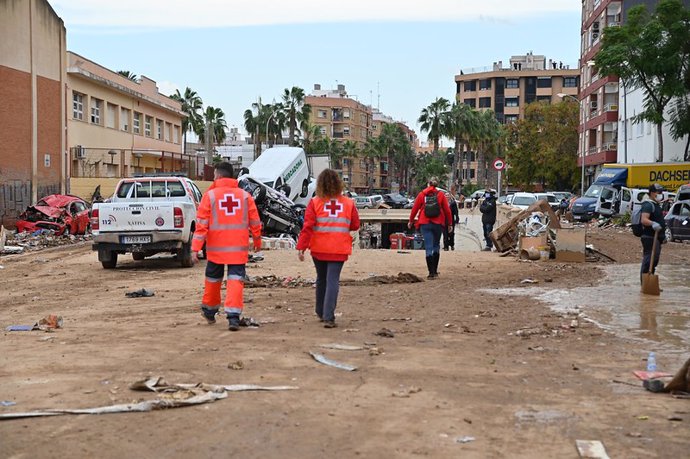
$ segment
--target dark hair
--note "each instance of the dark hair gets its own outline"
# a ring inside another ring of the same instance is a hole
[[[222,161],[214,166],[215,171],[222,177],[227,178],[234,178],[234,169],[231,163],[226,161]]]
[[[342,194],[344,186],[342,181],[337,173],[331,169],[326,169],[320,173],[317,179],[316,195],[322,198],[334,198],[339,196]]]

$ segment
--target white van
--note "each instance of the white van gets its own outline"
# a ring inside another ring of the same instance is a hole
[[[310,174],[306,153],[301,147],[273,147],[265,150],[249,167],[248,175],[270,187],[283,193],[296,204],[300,204],[306,206],[315,193],[316,187],[316,182]]]

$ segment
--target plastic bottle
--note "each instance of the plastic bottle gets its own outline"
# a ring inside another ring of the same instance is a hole
[[[656,358],[654,352],[650,352],[647,361],[647,371],[648,371],[652,372],[657,370]]]

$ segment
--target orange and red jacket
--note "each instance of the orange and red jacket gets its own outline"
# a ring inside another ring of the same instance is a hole
[[[308,248],[314,258],[324,261],[346,261],[352,250],[352,238],[349,232],[358,230],[360,226],[359,216],[353,200],[343,195],[336,198],[324,198],[316,197],[310,200],[305,213],[305,221],[297,245],[297,250],[304,250]]]
[[[244,264],[248,261],[249,239],[249,231],[252,234],[254,247],[261,248],[261,221],[253,198],[245,191],[238,187],[237,180],[229,178],[222,178],[215,181],[203,196],[197,212],[197,218],[195,231],[192,243],[192,251],[197,252],[201,250],[206,242],[206,255],[208,260],[218,264]]]
[[[409,223],[415,223],[415,219],[419,212],[419,217],[416,223],[416,228],[420,228],[420,225],[431,223],[448,226],[452,225],[452,216],[449,204],[444,192],[440,191],[435,187],[429,186],[418,194],[413,205],[410,215]],[[437,198],[441,211],[438,216],[431,218],[426,216],[424,212],[425,202],[425,198],[427,194],[437,193]]]

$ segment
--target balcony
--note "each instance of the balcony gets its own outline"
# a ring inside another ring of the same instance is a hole
[[[607,112],[616,112],[618,111],[618,107],[617,103],[609,103],[604,106],[604,110]]]

